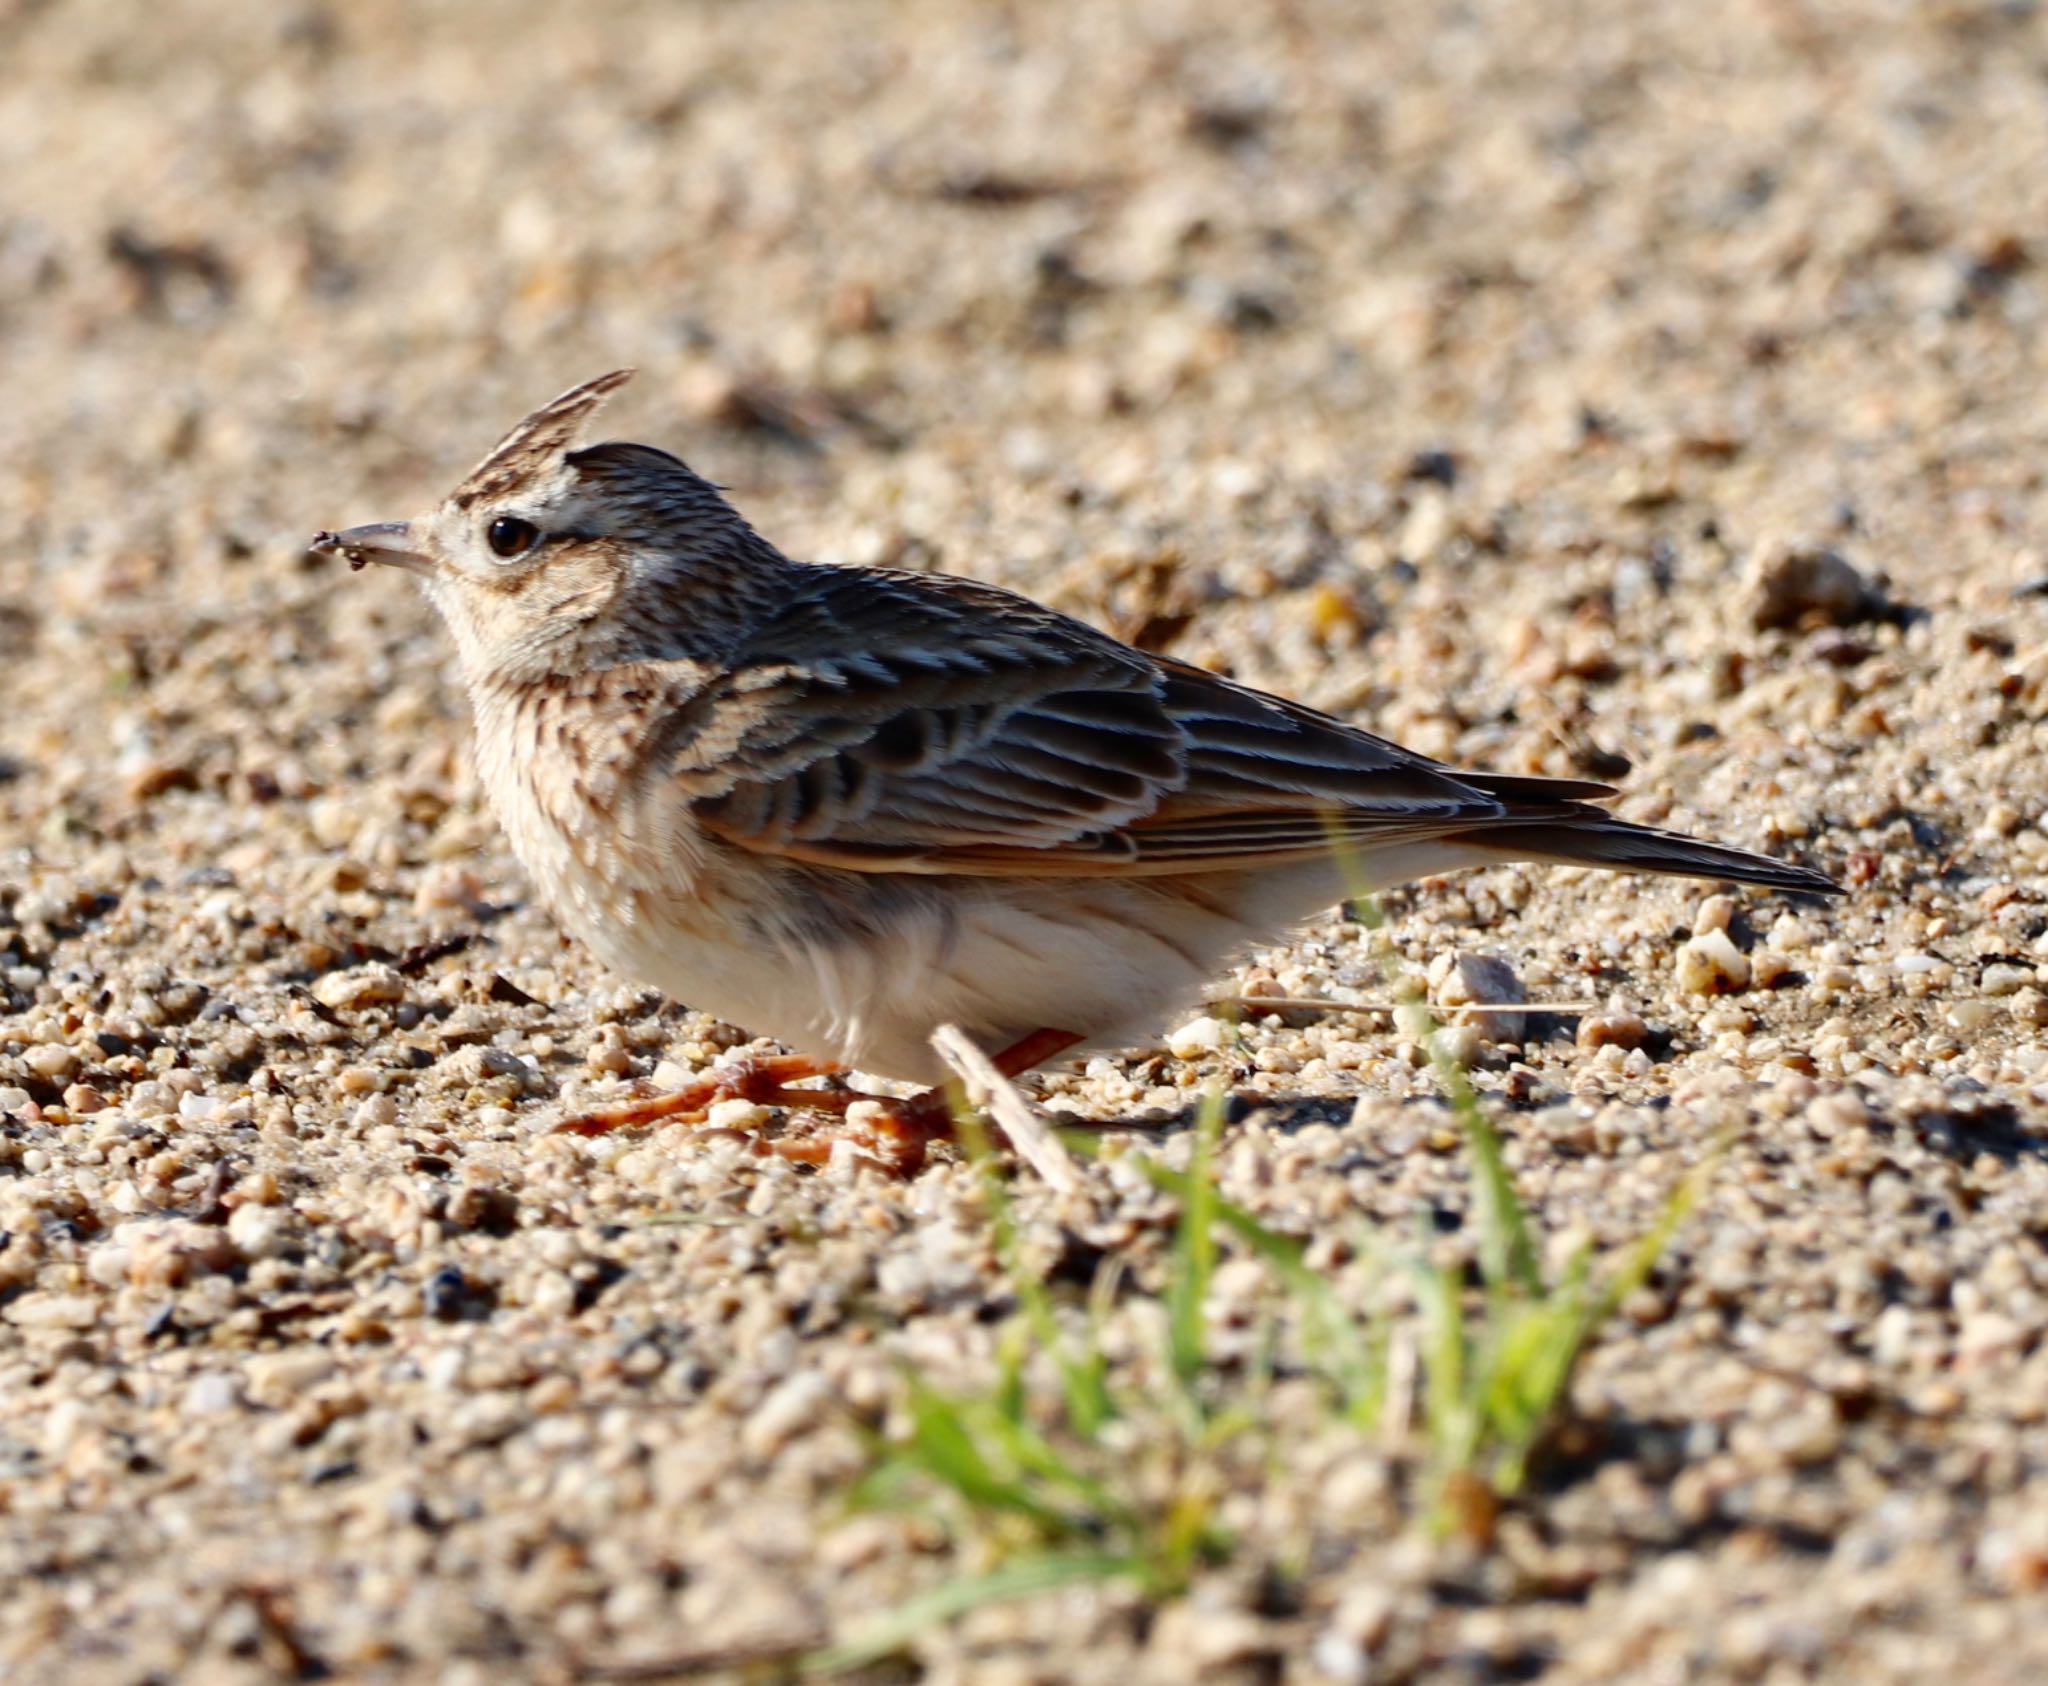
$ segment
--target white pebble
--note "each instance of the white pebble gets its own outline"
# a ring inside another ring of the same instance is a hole
[[[192,1415],[211,1415],[233,1410],[239,1401],[235,1378],[227,1372],[207,1372],[193,1379],[185,1391],[183,1405],[185,1412]]]
[[[0,1315],[21,1327],[82,1329],[92,1327],[98,1318],[100,1302],[96,1296],[80,1294],[68,1295],[33,1291],[9,1303]]]
[[[229,1239],[239,1253],[248,1260],[280,1256],[289,1247],[291,1224],[285,1208],[245,1203],[235,1209],[226,1226]]]
[[[1992,1002],[1981,1000],[1964,1000],[1951,1003],[1946,1010],[1947,1021],[1956,1029],[1972,1033],[1981,1031],[1993,1023],[1999,1012]]]
[[[772,1456],[800,1432],[820,1420],[832,1396],[831,1384],[820,1371],[805,1369],[789,1376],[769,1392],[741,1429],[741,1445],[748,1454],[757,1457]]]
[[[146,1080],[134,1085],[126,1097],[126,1109],[140,1118],[160,1116],[173,1112],[175,1103],[171,1089],[159,1080]]]
[[[1736,905],[1733,897],[1725,894],[1716,894],[1705,897],[1698,906],[1693,924],[1693,935],[1704,935],[1714,932],[1727,932],[1731,926]]]
[[[1431,1048],[1435,1056],[1462,1067],[1469,1067],[1478,1061],[1486,1043],[1478,1026],[1473,1024],[1457,1024],[1441,1027],[1431,1035]]]
[[[545,1318],[564,1317],[573,1314],[576,1289],[575,1284],[566,1274],[547,1274],[536,1277],[526,1295],[526,1304],[532,1311]]]
[[[89,1250],[86,1259],[85,1270],[87,1278],[99,1286],[111,1288],[120,1286],[126,1281],[130,1257],[129,1251],[125,1246],[103,1243]]]
[[[52,1081],[65,1081],[72,1077],[80,1067],[79,1057],[71,1048],[60,1044],[43,1044],[28,1049],[21,1057],[24,1065],[40,1076]]]
[[[73,1444],[95,1428],[91,1414],[83,1401],[75,1397],[68,1397],[58,1401],[45,1416],[41,1438],[47,1456],[61,1460]]]
[[[1736,947],[1725,931],[1711,931],[1692,937],[1678,949],[1676,960],[1676,981],[1681,989],[1694,994],[1732,993],[1746,988],[1750,979],[1750,967],[1747,959]]]
[[[243,1372],[250,1396],[256,1403],[273,1408],[285,1407],[333,1374],[337,1367],[335,1358],[324,1349],[310,1348],[259,1354],[248,1359]]]
[[[313,984],[311,993],[317,1001],[331,1009],[348,1007],[355,1008],[403,1001],[406,993],[405,980],[389,966],[372,965],[345,971],[328,973]]]
[[[1229,1021],[1210,1016],[1202,1016],[1194,1019],[1170,1032],[1166,1039],[1167,1049],[1178,1059],[1193,1060],[1231,1046],[1237,1038],[1237,1027]]]
[[[1809,947],[1812,939],[1807,927],[1793,914],[1785,912],[1775,920],[1768,934],[1767,941],[1772,948],[1785,953],[1800,952]]]
[[[1896,1368],[1906,1363],[1910,1357],[1914,1338],[1914,1312],[1903,1304],[1893,1304],[1879,1314],[1872,1325],[1871,1350],[1874,1361],[1884,1368]]]
[[[631,1052],[619,1042],[605,1042],[592,1045],[585,1054],[585,1065],[592,1073],[625,1076],[631,1073],[633,1063]]]
[[[896,1252],[884,1256],[875,1267],[875,1282],[881,1293],[893,1299],[906,1300],[918,1298],[930,1290],[932,1273],[922,1258],[910,1253]]]
[[[741,1130],[756,1130],[767,1124],[771,1116],[768,1109],[754,1102],[740,1098],[729,1098],[715,1103],[706,1110],[706,1123],[714,1128]]]
[[[462,1386],[466,1364],[466,1353],[461,1347],[446,1347],[432,1355],[422,1366],[422,1376],[427,1388],[439,1392],[458,1391]]]

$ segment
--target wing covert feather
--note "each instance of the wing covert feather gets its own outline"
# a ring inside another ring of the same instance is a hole
[[[712,689],[687,705],[696,728],[674,740],[672,767],[689,790],[692,816],[718,839],[745,849],[866,871],[1077,876],[1271,865],[1324,854],[1338,837],[1374,844],[1461,831],[1502,818],[1513,800],[1540,818],[1607,787],[1564,780],[1467,777],[1301,705],[1255,692],[1190,665],[1142,654],[1076,621],[998,588],[945,576],[815,567],[789,601],[749,636]]]

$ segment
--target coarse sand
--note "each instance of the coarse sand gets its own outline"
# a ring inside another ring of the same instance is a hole
[[[973,1171],[949,1159],[906,1183],[847,1162],[814,1174],[673,1131],[587,1142],[545,1134],[552,1114],[704,1065],[745,1035],[609,977],[536,907],[479,794],[440,628],[402,580],[305,555],[313,530],[425,508],[519,415],[578,378],[637,364],[607,427],[679,450],[794,555],[971,573],[1464,763],[1622,779],[1628,815],[1814,861],[1852,889],[1831,906],[1667,881],[1505,866],[1388,898],[1402,964],[1437,987],[1507,969],[1532,1001],[1598,1003],[1463,1037],[1546,1244],[1626,1244],[1719,1137],[1733,1138],[1698,1212],[1579,1372],[1566,1440],[1485,1546],[1422,1531],[1399,1459],[1281,1384],[1269,1402],[1287,1450],[1225,1497],[1232,1557],[1162,1608],[1098,1587],[975,1612],[871,1675],[944,1681],[1973,1681],[2048,1679],[2048,488],[2048,17],[1990,0],[1394,0],[365,4],[172,0],[148,8],[0,1],[0,1679],[38,1683],[673,1679],[728,1667],[753,1678],[964,1568],[930,1518],[846,1508],[906,1361],[943,1384],[984,1383],[1010,1296]],[[1334,1241],[1429,1210],[1447,1255],[1470,1249],[1466,1166],[1421,1054],[1383,1013],[1297,1008],[1161,1029],[1162,1047],[1051,1074],[1043,1103],[1112,1128],[1077,1190],[1015,1179],[1027,1250],[1069,1280],[1123,1262],[1108,1349],[1144,1346],[1173,1214],[1131,1156],[1185,1162],[1187,1103],[1220,1074],[1237,1098],[1223,1187],[1337,1271]],[[1384,1001],[1360,928],[1332,919],[1218,984],[1253,998]],[[1257,1274],[1224,1270],[1216,1328],[1256,1322]]]

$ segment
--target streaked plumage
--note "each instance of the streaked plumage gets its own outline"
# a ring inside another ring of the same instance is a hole
[[[626,371],[575,388],[521,423],[437,510],[412,522],[319,536],[323,547],[412,569],[452,628],[475,711],[481,772],[515,849],[558,916],[616,970],[742,1027],[863,1070],[929,1082],[943,1075],[926,1038],[949,1019],[995,1050],[1043,1029],[1070,1030],[1085,1046],[1122,1047],[1154,1035],[1236,955],[1332,905],[1363,880],[1377,886],[1506,859],[1561,861],[1831,893],[1823,874],[1723,845],[1633,825],[1590,804],[1615,793],[1601,783],[1457,771],[1305,707],[1134,648],[1011,592],[962,578],[791,562],[753,531],[715,489],[666,452],[627,443],[574,449],[582,425]],[[501,558],[491,538],[536,530],[531,547]]]

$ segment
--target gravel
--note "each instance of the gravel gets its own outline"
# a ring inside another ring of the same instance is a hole
[[[1566,870],[1502,866],[1390,897],[1397,960],[1421,985],[1483,957],[1547,1014],[1477,1013],[1462,1039],[1544,1236],[1624,1245],[1715,1141],[1733,1140],[1697,1215],[1581,1371],[1566,1441],[1486,1549],[1420,1534],[1397,1467],[1275,1387],[1288,1457],[1239,1475],[1235,1559],[1153,1614],[1116,1587],[982,1611],[918,1644],[933,1679],[2036,1680],[2048,1669],[2048,733],[2048,517],[2042,506],[2048,21],[2030,7],[1389,6],[828,1],[398,8],[176,3],[150,9],[0,6],[0,661],[0,1673],[25,1682],[670,1678],[815,1645],[963,1567],[928,1517],[850,1515],[842,1501],[909,1363],[940,1382],[985,1378],[1009,1298],[974,1178],[951,1162],[899,1184],[849,1161],[802,1172],[720,1139],[550,1137],[545,1119],[744,1047],[743,1032],[609,978],[537,911],[481,800],[439,629],[402,584],[306,556],[313,530],[422,508],[534,402],[609,366],[641,367],[610,421],[689,457],[794,554],[974,573],[1459,761],[1624,782],[1624,813],[1814,860],[1853,888],[1837,906]],[[1129,1156],[1185,1156],[1185,1108],[1219,1074],[1239,1100],[1220,1161],[1229,1194],[1326,1251],[1366,1223],[1469,1251],[1463,1163],[1416,1037],[1383,1012],[1286,1005],[1386,1002],[1366,932],[1333,918],[1218,985],[1267,1009],[1160,1028],[1163,1047],[1052,1074],[1044,1104],[1112,1128],[1077,1190],[1017,1189],[1031,1256],[1120,1259],[1135,1290],[1159,1286],[1170,1210]],[[1146,1338],[1148,1296],[1124,1292],[1103,1337],[1119,1353]],[[1217,1328],[1255,1327],[1255,1280],[1226,1277]]]

